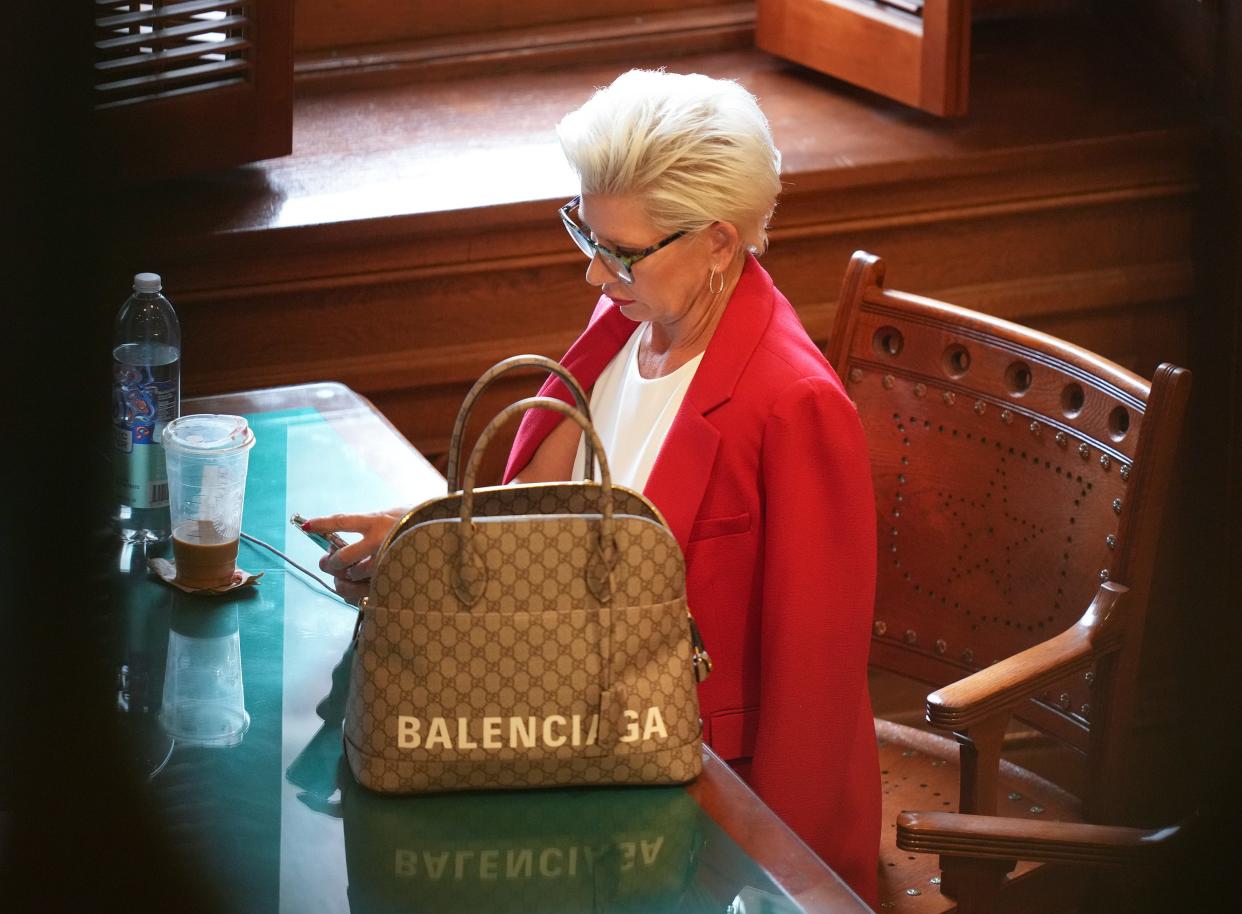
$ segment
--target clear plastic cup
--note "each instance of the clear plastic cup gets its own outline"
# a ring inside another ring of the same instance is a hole
[[[180,417],[165,427],[162,438],[168,474],[173,549],[178,581],[190,588],[209,589],[230,584],[234,574],[241,527],[249,452],[256,440],[244,417],[228,415],[200,414]]]
[[[244,702],[238,611],[235,605],[212,605],[205,610],[200,604],[188,609],[174,609],[169,635],[162,701],[159,719],[162,728],[176,743],[187,746],[226,748],[240,744],[250,722]]]

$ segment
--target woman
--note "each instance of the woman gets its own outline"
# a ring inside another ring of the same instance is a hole
[[[559,138],[583,190],[560,211],[568,233],[590,259],[586,280],[603,291],[586,328],[561,361],[591,393],[591,410],[617,482],[643,491],[663,513],[686,556],[688,600],[715,663],[715,673],[699,688],[705,740],[741,773],[764,800],[863,897],[874,904],[880,821],[879,762],[865,677],[875,580],[875,513],[868,459],[859,419],[840,382],[754,255],[766,245],[765,230],[779,191],[779,156],[756,100],[736,83],[696,76],[631,70],[558,124]],[[577,426],[546,410],[525,414],[508,461],[506,481],[533,482],[582,477],[581,434]],[[370,555],[393,521],[393,514],[321,519],[310,528],[361,530],[364,541],[322,561],[344,592],[357,595]],[[549,380],[540,393],[571,400],[561,381]]]

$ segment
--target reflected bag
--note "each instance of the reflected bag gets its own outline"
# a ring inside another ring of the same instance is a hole
[[[341,788],[350,908],[370,912],[483,912],[527,914],[702,912],[720,912],[728,901],[710,897],[697,872],[705,838],[705,815],[692,797],[679,788],[606,789],[392,798],[362,790],[350,781]]]
[[[345,754],[356,780],[372,790],[395,793],[604,784],[668,784],[689,781],[702,769],[697,683],[711,670],[686,607],[683,558],[673,535],[654,506],[638,492],[612,485],[603,449],[585,412],[546,396],[526,399],[503,409],[481,433],[468,462],[461,490],[455,492],[462,436],[471,405],[496,376],[518,366],[539,365],[560,375],[583,408],[586,395],[562,367],[541,357],[520,357],[496,365],[468,392],[455,426],[449,461],[449,494],[415,508],[395,526],[376,556],[369,594],[360,607],[344,732]],[[475,488],[474,481],[484,450],[502,424],[532,407],[558,411],[583,427],[591,467],[597,459],[601,480]]]

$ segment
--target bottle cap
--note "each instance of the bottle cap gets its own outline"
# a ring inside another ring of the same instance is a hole
[[[133,287],[134,291],[148,293],[161,291],[162,287],[162,281],[159,274],[147,272],[135,274],[133,282]]]

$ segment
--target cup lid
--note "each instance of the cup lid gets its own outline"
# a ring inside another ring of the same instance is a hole
[[[245,418],[239,416],[218,414],[195,414],[180,417],[172,421],[164,428],[161,438],[166,450],[197,456],[223,456],[247,450],[254,445],[255,437]]]

